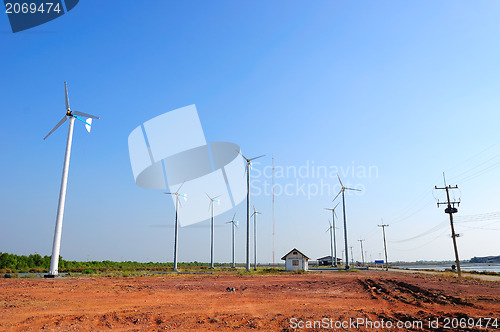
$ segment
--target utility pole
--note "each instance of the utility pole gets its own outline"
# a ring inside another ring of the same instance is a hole
[[[363,266],[365,263],[364,254],[363,247],[363,243],[364,239],[360,239],[357,241],[359,241],[361,246],[362,262]]]
[[[455,233],[453,221],[453,214],[458,212],[458,208],[454,208],[456,203],[458,207],[461,201],[455,201],[451,202],[450,199],[449,190],[454,189],[458,189],[457,185],[453,186],[449,185],[447,187],[445,177],[444,171],[443,173],[444,187],[438,188],[440,187],[435,186],[435,190],[446,190],[447,202],[437,202],[438,209],[441,204],[447,204],[447,208],[445,209],[445,213],[449,214],[452,237],[455,255],[455,259],[456,263],[458,277],[461,277],[461,272],[460,263],[456,239],[460,235]]]
[[[381,224],[383,225],[378,225],[378,227],[382,227],[383,231],[384,248],[385,254],[386,267],[386,271],[388,271],[388,266],[387,253],[386,244],[385,227],[386,227],[390,226],[387,224]]]

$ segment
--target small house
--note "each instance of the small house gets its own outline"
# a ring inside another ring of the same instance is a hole
[[[332,256],[324,256],[326,257],[318,258],[318,260],[317,258],[318,266],[332,266]],[[342,259],[341,259],[337,257],[336,260],[338,265],[342,263]],[[335,262],[334,260],[333,262]]]
[[[298,270],[307,271],[308,269],[308,261],[310,258],[305,255],[295,248],[288,253],[284,256],[283,255],[282,260],[285,260],[285,265],[286,271],[293,271]]]

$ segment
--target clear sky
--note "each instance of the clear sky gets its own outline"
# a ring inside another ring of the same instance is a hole
[[[361,259],[358,239],[363,239],[368,259],[378,259],[383,250],[380,220],[387,224],[389,260],[450,260],[454,258],[447,214],[436,206],[435,196],[443,200],[444,192],[433,192],[434,185],[443,185],[441,173],[445,170],[449,184],[460,186],[453,197],[461,199],[456,225],[461,259],[500,254],[500,211],[498,189],[500,182],[500,53],[499,1],[281,1],[83,1],[64,16],[38,27],[12,34],[6,14],[0,15],[1,60],[0,141],[0,252],[50,255],[67,131],[67,123],[45,141],[41,140],[64,114],[64,81],[68,82],[72,109],[101,116],[89,135],[79,122],[75,126],[60,255],[69,260],[105,260],[172,261],[174,205],[161,191],[143,189],[135,185],[128,154],[127,137],[134,128],[155,116],[180,107],[196,104],[207,141],[237,142],[247,156],[267,155],[253,166],[252,204],[263,213],[259,217],[259,262],[272,262],[272,202],[269,189],[271,156],[275,159],[277,189],[275,215],[276,230],[275,241],[276,261],[295,246],[313,259],[329,255],[328,208],[338,189],[336,170],[346,182],[364,191],[346,196],[349,243],[357,260]],[[207,221],[180,230],[179,261],[210,261],[210,234]],[[241,225],[237,232],[237,261],[244,262],[245,202],[217,218],[215,261],[230,262],[230,226],[225,224],[236,211]],[[340,205],[337,235],[339,256],[343,247]]]

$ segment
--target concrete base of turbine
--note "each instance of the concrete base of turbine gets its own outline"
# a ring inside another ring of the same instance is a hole
[[[54,278],[58,277],[58,275],[50,274],[46,274],[45,273],[44,278]]]

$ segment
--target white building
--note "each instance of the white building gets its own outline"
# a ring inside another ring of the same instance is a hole
[[[285,263],[286,271],[290,271],[299,270],[307,271],[308,269],[308,260],[311,259],[299,251],[295,248],[288,253],[284,256],[283,255],[282,260],[285,260]]]

